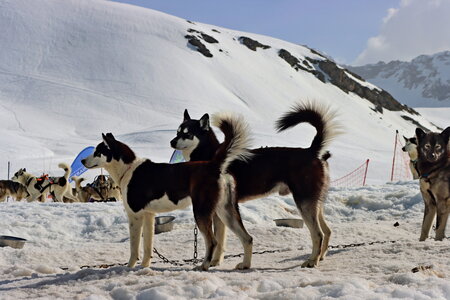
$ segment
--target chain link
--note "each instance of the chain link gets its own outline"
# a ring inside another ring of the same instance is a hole
[[[194,228],[194,250],[193,259],[195,262],[194,264],[198,262],[198,258],[197,260],[198,254],[197,248],[198,240],[198,229],[196,225]]]

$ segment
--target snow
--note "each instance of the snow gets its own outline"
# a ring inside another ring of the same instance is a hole
[[[448,258],[450,239],[439,242],[430,239],[424,242],[418,241],[423,211],[423,205],[417,182],[400,182],[391,184],[354,188],[331,188],[325,207],[326,218],[333,231],[331,246],[357,243],[384,242],[359,247],[330,249],[327,258],[315,269],[303,269],[300,265],[309,254],[311,245],[307,228],[296,229],[275,226],[273,218],[298,217],[291,197],[271,196],[240,205],[245,227],[254,238],[254,251],[277,250],[281,252],[253,255],[252,270],[236,271],[232,268],[241,260],[235,257],[225,259],[224,264],[207,272],[192,271],[193,265],[176,266],[165,263],[155,255],[151,268],[129,268],[118,265],[105,269],[97,268],[79,269],[86,265],[118,264],[127,262],[129,247],[127,220],[121,203],[86,203],[80,204],[0,202],[2,234],[24,237],[28,240],[23,249],[0,248],[0,292],[2,299],[42,298],[113,299],[244,299],[316,299],[320,298],[359,299],[363,298],[374,299],[398,298],[419,299],[450,299],[450,262]],[[176,217],[173,231],[156,235],[155,248],[169,259],[181,261],[193,257],[193,217],[190,208],[168,214]],[[242,253],[242,247],[236,237],[229,233],[226,255]],[[199,236],[199,258],[204,254],[203,240]],[[415,273],[410,270],[418,266],[429,267]]]
[[[324,84],[309,73],[295,70],[277,56],[281,47],[299,58],[322,59],[307,48],[269,37],[198,23],[193,24],[159,12],[123,4],[97,0],[33,0],[0,0],[0,122],[0,164],[3,168],[2,179],[7,178],[6,163],[11,161],[11,174],[22,167],[37,175],[45,171],[59,176],[64,172],[56,167],[59,162],[71,162],[82,148],[99,143],[102,132],[113,132],[118,139],[130,145],[138,156],[150,158],[155,161],[168,161],[173,150],[169,147],[186,107],[194,118],[223,110],[244,114],[252,129],[254,146],[309,146],[315,133],[310,126],[303,125],[278,135],[273,128],[274,121],[296,101],[313,99],[330,105],[339,112],[339,118],[347,132],[331,144],[330,172],[333,179],[344,175],[370,158],[367,186],[354,188],[331,188],[325,207],[325,214],[332,231],[331,245],[377,242],[387,242],[348,248],[333,248],[317,269],[304,269],[300,267],[312,249],[308,230],[276,227],[272,219],[299,217],[292,198],[275,195],[243,204],[240,208],[245,226],[254,239],[254,251],[277,251],[253,256],[253,268],[247,271],[234,271],[234,267],[241,258],[228,257],[222,265],[207,272],[192,271],[193,265],[178,266],[166,264],[155,255],[151,268],[130,268],[120,265],[128,260],[129,244],[127,220],[122,203],[0,203],[0,235],[18,236],[28,240],[23,249],[0,248],[0,299],[232,299],[315,299],[324,298],[361,299],[411,298],[418,299],[450,299],[449,266],[450,240],[418,242],[423,206],[417,182],[399,182],[386,184],[390,173],[395,130],[406,136],[413,136],[415,126],[401,118],[406,115],[432,128],[429,120],[442,127],[448,126],[448,113],[423,111],[426,117],[384,110],[383,115],[375,112],[371,103],[351,93],[347,94],[330,83]],[[174,231],[155,236],[155,247],[171,260],[191,259],[193,255],[193,216],[190,208],[170,213],[176,217]],[[215,57],[206,58],[188,46],[184,36],[189,28],[205,32],[219,40],[219,44],[206,44]],[[247,36],[273,48],[252,52],[237,40],[241,36]],[[243,251],[239,241],[230,232],[226,254],[237,254]],[[199,237],[199,257],[204,254],[203,239]],[[82,267],[115,264],[108,269]],[[91,179],[98,173],[90,171],[83,175]],[[420,272],[412,273],[412,268],[421,266]]]

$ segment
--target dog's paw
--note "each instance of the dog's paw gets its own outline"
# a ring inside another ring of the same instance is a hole
[[[210,264],[211,267],[213,267],[221,265],[221,264],[223,260],[224,259],[213,259]]]
[[[203,263],[202,265],[194,267],[193,270],[196,271],[206,271],[210,268],[209,267],[204,265]]]
[[[132,268],[134,268],[136,266],[137,260],[138,259],[130,259],[127,265],[127,267]]]
[[[237,270],[242,270],[249,269],[250,267],[250,265],[245,264],[242,262],[238,264],[237,264],[235,268]]]
[[[301,267],[304,268],[313,268],[317,266],[319,264],[316,261],[312,260],[308,260],[304,262]]]

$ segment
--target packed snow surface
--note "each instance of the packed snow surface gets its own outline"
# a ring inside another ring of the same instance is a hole
[[[0,203],[2,234],[24,237],[28,240],[23,249],[0,248],[0,299],[56,298],[97,299],[322,299],[326,298],[347,299],[450,299],[450,280],[449,239],[440,242],[429,239],[424,242],[418,241],[423,211],[423,202],[416,182],[400,182],[393,184],[355,188],[332,188],[325,204],[326,219],[333,231],[331,246],[367,243],[362,246],[332,249],[316,269],[301,268],[301,264],[310,253],[311,245],[308,230],[274,226],[273,218],[299,217],[291,197],[271,196],[241,205],[241,212],[247,229],[254,239],[254,252],[277,250],[276,253],[254,254],[252,269],[238,272],[233,268],[242,258],[228,257],[221,266],[213,268],[208,272],[193,271],[193,265],[178,266],[165,263],[155,255],[151,268],[128,268],[119,264],[127,262],[129,253],[128,226],[122,203],[94,203],[72,204],[48,203]],[[182,262],[193,257],[194,223],[191,209],[169,213],[176,217],[173,231],[155,235],[155,248],[168,259]],[[242,253],[241,243],[229,232],[226,255]],[[199,237],[199,258],[204,254],[203,239]],[[103,264],[117,264],[107,269],[96,267]],[[87,269],[79,269],[84,265],[93,266]],[[413,273],[412,268],[419,268],[419,272]]]

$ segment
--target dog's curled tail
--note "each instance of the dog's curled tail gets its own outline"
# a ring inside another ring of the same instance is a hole
[[[327,154],[325,152],[331,141],[337,136],[343,133],[343,128],[336,120],[337,112],[333,110],[328,106],[314,102],[307,102],[294,105],[291,110],[278,119],[275,125],[278,132],[280,132],[295,126],[301,123],[308,123],[315,127],[317,132],[310,147],[317,157]]]
[[[67,180],[69,178],[71,171],[71,167],[69,166],[65,163],[60,163],[59,162],[58,167],[63,169],[65,172],[64,176]]]
[[[81,182],[85,179],[80,177],[74,176],[73,175],[72,179],[75,183],[75,188],[78,193],[81,189]]]
[[[250,147],[250,131],[248,125],[244,120],[242,116],[229,113],[217,113],[212,116],[212,125],[216,126],[223,132],[225,139],[216,152],[212,160],[220,164],[220,170],[223,175],[227,170],[232,161],[237,159],[246,160],[250,159],[251,155],[247,149]]]

